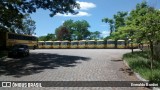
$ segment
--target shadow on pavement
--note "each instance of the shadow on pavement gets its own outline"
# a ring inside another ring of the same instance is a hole
[[[124,60],[118,60],[120,59],[116,60],[110,60],[114,62],[119,62]]]
[[[82,63],[77,61],[86,61],[90,59],[91,58],[77,56],[61,55],[57,54],[41,53],[33,53],[28,57],[23,58],[19,58],[13,59],[15,58],[10,58],[5,60],[1,60],[0,63],[0,75],[9,75],[19,78],[17,77],[21,77],[27,75],[31,75],[37,73],[43,72],[43,70],[48,69],[55,69],[62,66],[63,67],[73,67],[77,65],[77,63]]]
[[[130,76],[134,75],[134,72],[129,68],[120,68],[119,71],[123,71],[121,72],[126,73]]]
[[[123,71],[121,72],[126,73],[130,76],[132,76],[134,73],[131,69],[125,66],[126,67],[123,67],[119,68],[119,71]],[[121,59],[117,59],[113,60],[110,61],[117,63],[124,61]]]

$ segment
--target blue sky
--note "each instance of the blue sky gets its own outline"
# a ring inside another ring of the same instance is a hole
[[[32,19],[35,21],[36,21],[36,31],[35,29],[36,36],[41,36],[46,35],[49,33],[54,33],[56,28],[63,24],[64,21],[67,20],[71,19],[75,21],[78,20],[86,20],[90,24],[90,28],[89,29],[91,32],[98,31],[102,33],[102,36],[106,36],[109,35],[109,26],[105,23],[101,21],[104,17],[112,18],[114,14],[115,14],[119,11],[128,11],[128,12],[135,8],[135,7],[137,3],[140,3],[144,0],[75,0],[80,4],[81,8],[82,9],[78,10],[79,12],[79,14],[75,15],[68,14],[68,15],[57,14],[56,16],[52,17],[49,16],[50,12],[46,10],[39,9],[36,13],[31,14]],[[160,7],[160,0],[145,0],[149,2],[149,4],[159,9]]]

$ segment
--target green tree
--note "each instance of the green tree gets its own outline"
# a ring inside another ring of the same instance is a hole
[[[11,27],[12,31],[16,33],[21,34],[32,35],[36,33],[34,32],[36,28],[35,21],[31,19],[30,15],[29,14],[25,14],[23,20],[22,25],[22,29],[20,29],[16,27],[13,25],[13,27]]]
[[[87,29],[90,27],[89,23],[85,20],[80,20],[82,21],[77,20],[79,21],[74,22],[73,29],[74,30],[73,33],[77,38],[78,40],[82,40],[87,38],[90,34],[89,30]]]
[[[102,21],[103,22],[108,23],[110,27],[110,36],[114,30],[114,20],[112,19],[107,18],[103,18]]]
[[[23,21],[22,25],[23,23],[23,29],[22,29],[24,34],[31,35],[36,33],[34,32],[36,28],[35,21],[31,19],[32,18],[28,15],[30,14],[26,14],[24,17]]]
[[[40,36],[39,38],[38,36],[38,41],[48,41],[46,38],[46,36]]]
[[[138,18],[144,22],[142,23],[143,22],[139,23],[139,29],[141,30],[138,34],[142,36],[143,35],[145,40],[146,39],[149,41],[151,53],[151,59],[153,63],[154,55],[154,51],[153,47],[154,49],[154,44],[157,40],[159,35],[160,35],[160,18],[159,14],[160,16],[160,11],[156,10],[154,10],[151,8],[148,12],[144,17],[142,17]],[[152,68],[152,63],[151,66]]]
[[[119,11],[120,12],[116,12],[118,13],[113,15],[113,19],[105,18],[102,19],[102,22],[108,23],[110,27],[110,36],[113,32],[117,31],[118,28],[122,26],[125,26],[125,21],[128,13],[127,12]]]
[[[66,27],[70,34],[71,35],[70,38],[72,41],[74,38],[74,32],[73,27],[74,23],[73,20],[69,19],[71,20],[66,20],[63,24],[64,27]]]
[[[67,29],[72,30],[73,30],[73,22],[74,24],[73,20],[69,19],[71,20],[68,20],[64,21],[63,26],[65,26]]]
[[[74,11],[74,8],[79,8],[79,6],[76,2],[75,0],[8,0],[4,1],[6,0],[1,0],[0,3],[0,30],[5,30],[3,29],[10,31],[11,31],[11,26],[13,25],[18,28],[20,29],[24,28],[22,26],[22,20],[24,16],[24,14],[29,13],[37,12],[36,11],[37,9],[41,9],[48,10],[51,12],[50,15],[51,17],[55,15],[57,13],[62,13],[60,14],[69,13],[75,14],[78,12]]]
[[[102,19],[102,22],[109,23],[110,29],[110,38],[114,39],[117,43],[117,41],[119,39],[121,39],[121,35],[120,37],[121,33],[119,32],[117,32],[119,27],[125,26],[125,21],[127,17],[127,12],[124,12],[121,11],[117,12],[117,13],[112,16],[114,16],[113,19],[106,18]],[[117,48],[117,44],[116,42],[115,45],[116,49]]]
[[[90,27],[89,23],[85,20],[81,20],[81,21],[79,20],[74,22],[74,21],[70,19],[71,20],[67,20],[62,24],[64,25],[62,25],[55,30],[55,34],[56,34],[58,40],[80,40],[88,38],[90,34],[90,31],[87,29]]]
[[[126,25],[125,22],[125,21],[127,17],[128,12],[127,14],[127,12],[120,11],[122,12],[118,11],[120,12],[116,12],[118,13],[114,15],[115,29],[116,32],[118,28]]]
[[[46,39],[49,41],[55,41],[56,39],[55,34],[47,34]]]
[[[41,36],[37,39],[40,41],[52,41],[56,40],[55,34],[48,34],[45,36]]]
[[[71,41],[71,36],[70,32],[66,27],[62,26],[61,26],[59,27],[55,30],[55,32],[56,36],[58,40],[67,40]]]
[[[96,32],[90,32],[90,39],[95,40],[101,39],[100,38],[100,34],[102,34],[98,31],[94,31]]]
[[[139,4],[138,3],[135,10],[132,10],[128,17],[128,19],[126,21],[126,26],[124,27],[119,28],[118,32],[123,32],[123,34],[127,34],[131,36],[131,38],[133,38],[137,39],[141,41],[145,41],[143,40],[149,41],[150,50],[151,54],[150,52],[151,60],[151,71],[153,67],[154,54],[155,55],[154,51],[154,47],[155,43],[159,41],[160,29],[160,11],[154,8],[149,6],[146,2],[143,2]]]
[[[148,9],[149,7],[146,2],[142,2],[141,4],[137,4],[136,9],[131,11],[130,13],[126,18],[127,13],[121,13],[121,15],[120,14],[120,13],[116,15],[118,16],[124,16],[119,20],[124,21],[118,24],[118,22],[116,26],[119,26],[116,28],[116,32],[115,32],[111,35],[115,38],[120,39],[126,39],[124,40],[128,39],[131,39],[132,47],[132,53],[133,51],[133,44],[134,40],[141,42],[139,41],[143,40],[144,36],[145,35],[140,34],[142,35],[137,35],[141,30],[139,28],[138,24],[139,24],[143,21],[139,20],[141,16],[142,17],[145,17],[143,16],[147,13],[146,11],[147,7]]]
[[[134,50],[133,46],[133,42],[136,42],[137,40],[137,36],[135,35],[137,30],[139,30],[134,26],[129,25],[127,26],[128,25],[121,27],[118,28],[118,31],[113,33],[113,37],[120,38],[120,39],[124,39],[127,46],[129,39],[131,39],[130,44],[131,42],[131,49],[133,54],[133,48]]]

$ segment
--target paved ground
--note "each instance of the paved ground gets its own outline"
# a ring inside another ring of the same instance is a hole
[[[123,54],[131,51],[132,50],[122,49],[39,49],[35,50],[31,50],[30,53],[31,53],[29,57],[13,59],[12,58],[8,58],[4,61],[0,61],[0,81],[136,81],[138,80],[133,73],[124,64],[121,58]],[[48,88],[0,88],[0,90],[19,90],[23,89],[36,90],[38,89],[43,90],[75,90],[149,90],[146,88],[142,87],[138,88],[136,87],[132,88],[128,87],[116,87],[65,87],[52,87]]]

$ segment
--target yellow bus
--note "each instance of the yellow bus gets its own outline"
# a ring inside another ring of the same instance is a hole
[[[78,41],[71,41],[70,48],[78,48]]]
[[[125,48],[125,40],[118,40],[117,43],[117,48],[121,48],[119,49],[124,48]]]
[[[106,47],[109,48],[115,48],[115,40],[110,39],[106,41],[108,42],[107,43]]]
[[[53,48],[57,49],[60,48],[61,41],[53,41]]]
[[[138,43],[135,43],[134,41],[133,46],[134,49],[138,48]]]
[[[87,43],[86,46],[88,48],[95,48],[95,40],[89,40],[85,43]]]
[[[45,42],[43,41],[38,41],[38,48],[40,49],[45,48]]]
[[[78,46],[78,48],[86,48],[86,40],[80,40]]]
[[[134,42],[136,41],[131,41],[131,39],[129,39],[129,48],[135,48],[133,49],[138,48],[138,43]],[[133,46],[132,47],[132,45],[133,45]]]
[[[142,48],[145,50],[148,50],[150,48],[149,45],[149,41],[142,41],[142,46],[143,44]]]
[[[52,49],[53,47],[53,41],[45,41],[45,48],[48,49]]]
[[[96,44],[96,48],[104,48],[105,46],[104,40],[97,40]]]
[[[69,41],[61,41],[61,46],[62,50],[64,48],[69,48]]]
[[[8,49],[14,45],[17,44],[25,44],[26,45],[30,48],[36,48],[38,44],[37,40],[38,42],[37,37],[29,35],[25,35],[12,33],[8,32],[0,31],[0,48],[3,49]]]

